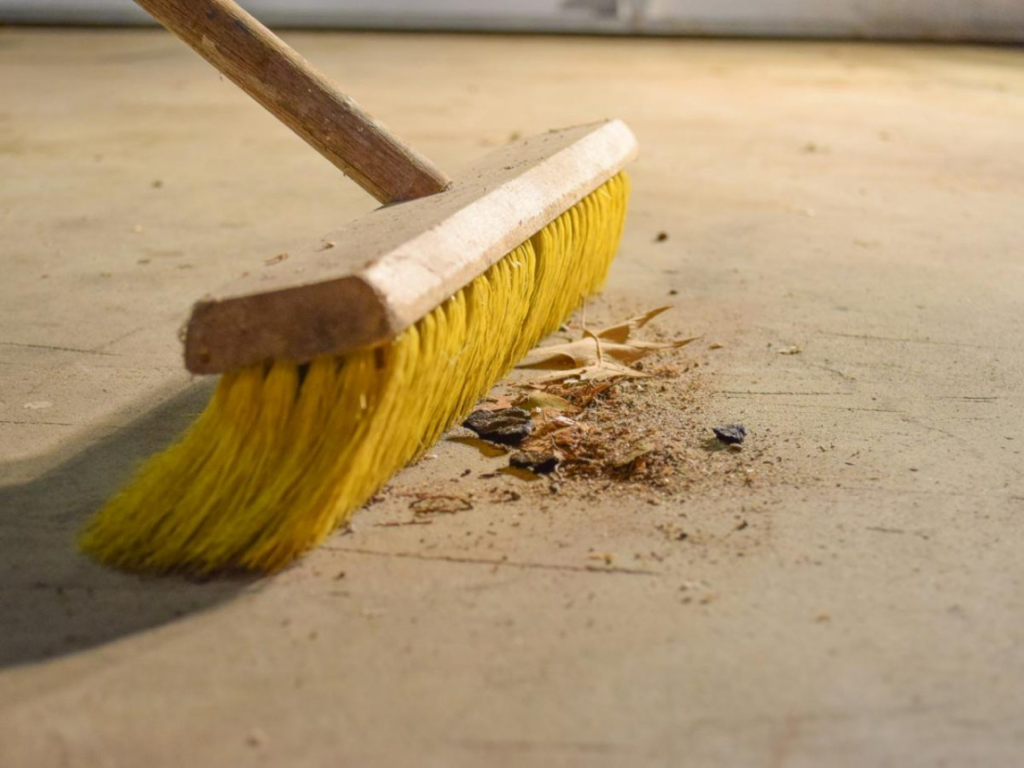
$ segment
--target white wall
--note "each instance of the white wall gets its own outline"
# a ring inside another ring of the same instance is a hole
[[[242,4],[271,26],[335,26],[346,27],[563,31],[612,33],[838,37],[991,40],[1024,42],[1024,0],[514,0],[243,0]],[[149,19],[129,0],[0,0],[0,21],[30,23],[144,23]]]

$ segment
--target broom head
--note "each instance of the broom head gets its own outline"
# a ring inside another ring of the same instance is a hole
[[[636,139],[619,120],[546,133],[502,148],[468,169],[447,192],[378,210],[257,274],[249,275],[197,303],[186,331],[186,366],[195,373],[224,373],[209,406],[175,445],[145,462],[130,483],[97,512],[80,538],[81,548],[103,563],[133,571],[207,573],[226,570],[276,571],[325,538],[405,465],[419,457],[544,336],[556,329],[604,281],[623,229],[630,184],[621,169],[637,152]]]

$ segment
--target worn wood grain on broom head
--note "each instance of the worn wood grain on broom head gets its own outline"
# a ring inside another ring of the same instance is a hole
[[[637,153],[637,141],[624,122],[614,120],[545,133],[518,141],[491,153],[458,175],[450,189],[432,196],[381,208],[320,239],[289,252],[290,257],[237,280],[195,303],[185,339],[185,366],[194,373],[218,373],[273,359],[305,361],[314,357],[382,343],[392,338],[487,270],[490,266],[618,173]]]

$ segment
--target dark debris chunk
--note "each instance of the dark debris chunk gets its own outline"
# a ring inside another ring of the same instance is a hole
[[[480,438],[501,444],[514,446],[520,443],[531,434],[533,425],[530,415],[526,410],[514,407],[497,410],[477,410],[471,413],[463,425],[477,434]]]
[[[747,434],[745,426],[741,424],[716,425],[711,428],[717,439],[721,442],[727,445],[737,445],[742,444]]]
[[[556,468],[559,462],[559,458],[554,453],[537,451],[518,451],[510,456],[509,462],[510,466],[530,470],[539,474],[549,474]]]

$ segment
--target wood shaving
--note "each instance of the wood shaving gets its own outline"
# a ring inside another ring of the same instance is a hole
[[[590,381],[611,381],[623,378],[643,378],[650,375],[634,364],[653,353],[681,348],[699,338],[694,337],[655,342],[631,338],[633,333],[670,308],[662,306],[597,331],[589,331],[584,325],[582,338],[574,341],[536,348],[527,354],[516,367],[523,369],[541,369],[558,371],[533,379],[539,385],[567,380]]]

